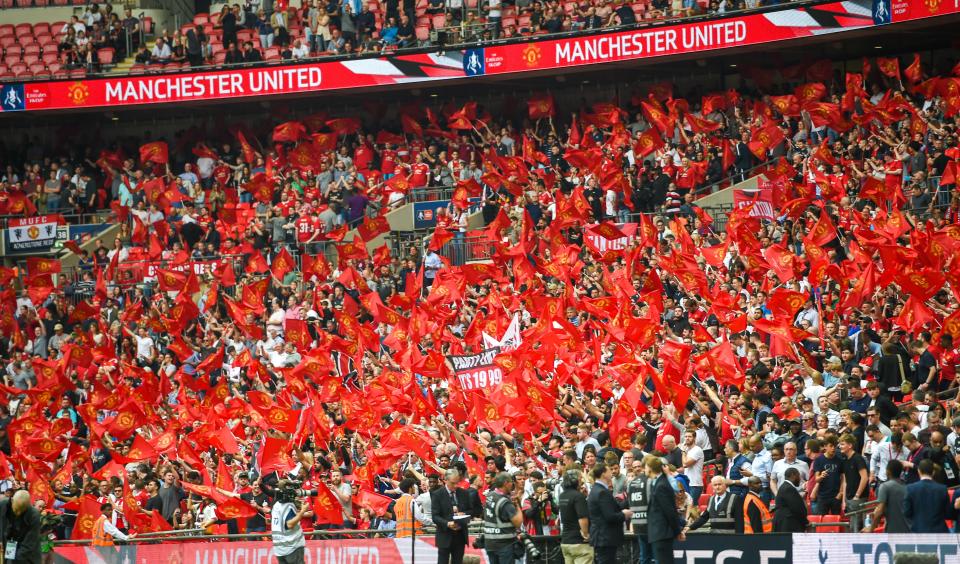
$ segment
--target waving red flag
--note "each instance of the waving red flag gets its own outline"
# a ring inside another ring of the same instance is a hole
[[[878,69],[886,76],[891,78],[900,79],[900,66],[899,59],[895,57],[889,58],[877,57],[877,63]]]
[[[922,68],[919,54],[914,54],[914,58],[911,64],[905,68],[903,73],[909,82],[915,84],[922,81]]]
[[[347,135],[355,133],[361,129],[361,121],[356,118],[335,118],[327,121],[326,124],[331,130],[339,135]]]
[[[160,141],[143,144],[139,149],[140,161],[143,163],[147,163],[166,164],[169,160],[167,143]]]
[[[307,136],[306,126],[302,123],[297,121],[289,121],[281,124],[275,127],[272,134],[272,138],[274,142],[296,142]]]
[[[258,454],[258,459],[261,475],[266,475],[274,471],[283,472],[289,471],[296,465],[290,453],[291,447],[291,442],[285,440],[272,437],[267,437]]]
[[[318,494],[313,498],[314,522],[317,524],[334,524],[341,527],[344,521],[343,508],[339,500],[326,484],[322,484],[317,487]]]
[[[641,133],[634,146],[634,152],[641,157],[645,157],[658,149],[664,145],[664,142],[659,132],[655,128],[651,128]]]
[[[419,137],[423,137],[423,129],[416,119],[406,114],[401,114],[401,126],[404,133]]]
[[[547,94],[531,98],[528,102],[528,114],[531,119],[540,119],[554,116],[556,113],[555,101],[552,95]]]
[[[362,507],[372,509],[376,515],[381,516],[387,511],[393,500],[389,497],[361,488],[353,501]]]
[[[736,386],[742,385],[745,379],[745,375],[737,361],[736,356],[729,341],[723,341],[722,343],[695,358],[696,368],[701,377],[712,375],[718,383]]]
[[[818,246],[823,246],[838,237],[836,229],[827,212],[822,210],[817,222],[807,235],[804,240]]]
[[[293,271],[296,265],[295,260],[288,251],[286,247],[283,247],[279,253],[273,258],[270,271],[274,278],[279,281],[282,281],[287,273]]]

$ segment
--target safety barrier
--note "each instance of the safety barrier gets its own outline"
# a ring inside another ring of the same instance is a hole
[[[788,564],[792,562],[838,564],[861,564],[865,562],[893,562],[896,554],[907,553],[935,554],[940,562],[955,562],[960,550],[956,535],[944,534],[916,535],[858,534],[773,533],[756,535],[688,534],[686,540],[674,544],[674,561],[690,564],[721,562],[728,564]],[[274,561],[271,542],[267,540],[227,542],[212,537],[203,539],[191,538],[182,542],[138,543],[106,548],[74,544],[57,544],[54,562],[75,563],[112,561],[117,562],[267,562]],[[337,531],[338,538],[323,540],[309,539],[306,544],[306,562],[349,562],[357,564],[401,564],[438,561],[432,535],[396,539],[383,536],[393,531],[360,531],[371,536],[348,538],[349,531]],[[534,558],[527,554],[526,564],[559,564],[563,562],[559,536],[535,536],[530,538],[540,554]],[[618,552],[617,562],[636,562],[638,558],[636,536],[628,535]],[[485,559],[479,550],[468,548],[466,552]]]

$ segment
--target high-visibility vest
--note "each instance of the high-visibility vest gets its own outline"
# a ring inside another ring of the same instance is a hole
[[[95,524],[92,536],[92,546],[113,546],[113,536],[105,531],[105,524],[107,519],[105,516],[101,515],[97,520]]]
[[[414,519],[413,498],[410,494],[404,494],[394,502],[394,511],[396,526],[396,537],[408,537],[412,536],[414,529],[419,537],[422,533],[422,524]]]
[[[744,534],[754,534],[748,511],[751,505],[756,505],[761,514],[762,528],[762,533],[767,533],[772,532],[773,528],[772,523],[772,516],[770,512],[757,495],[751,492],[745,498],[743,507],[744,525]]]

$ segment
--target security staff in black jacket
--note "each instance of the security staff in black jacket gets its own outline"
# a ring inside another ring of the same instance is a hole
[[[700,517],[688,526],[687,530],[696,530],[709,521],[711,533],[732,533],[743,534],[743,499],[728,489],[722,476],[714,476],[711,482],[714,493],[709,499],[706,510],[701,513]]]
[[[647,514],[650,497],[650,482],[643,469],[643,462],[638,460],[634,462],[634,467],[640,467],[635,471],[636,477],[627,484],[627,501],[628,507],[633,513],[631,521],[632,531],[636,535],[638,543],[639,564],[652,564],[652,549],[647,539]]]
[[[500,473],[495,476],[492,484],[494,488],[487,496],[483,512],[483,529],[484,545],[489,564],[514,564],[517,560],[515,553],[515,546],[518,541],[517,536],[523,521],[522,513],[513,501],[511,495],[516,485],[514,477],[506,473]]]
[[[594,482],[588,497],[588,505],[590,520],[590,543],[594,548],[595,564],[616,564],[617,549],[624,543],[624,523],[631,519],[633,513],[628,509],[622,509],[612,495],[612,472],[609,466],[599,463],[591,472]]]

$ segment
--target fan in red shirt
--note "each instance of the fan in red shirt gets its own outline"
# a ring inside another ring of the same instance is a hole
[[[409,181],[411,187],[419,188],[427,186],[429,181],[429,172],[430,168],[428,164],[423,161],[422,156],[418,155],[415,160],[415,162],[411,167],[411,171]]]
[[[381,153],[381,162],[380,171],[386,176],[395,174],[397,165],[397,150],[386,148]]]

